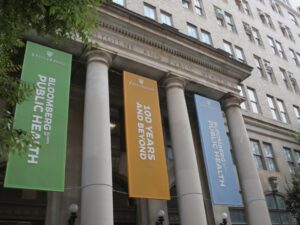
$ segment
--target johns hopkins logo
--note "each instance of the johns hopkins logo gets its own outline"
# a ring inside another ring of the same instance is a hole
[[[51,57],[55,54],[51,51],[46,51],[46,53],[48,57]]]
[[[143,85],[144,84],[144,80],[143,79],[139,79],[139,84]]]

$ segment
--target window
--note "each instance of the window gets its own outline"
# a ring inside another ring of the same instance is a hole
[[[257,44],[257,45],[262,46],[263,46],[263,41],[262,40],[259,32],[256,28],[252,27],[252,30],[255,41]]]
[[[187,23],[187,35],[194,38],[198,39],[198,34],[197,27],[189,23]]]
[[[267,96],[268,104],[270,108],[272,116],[273,119],[278,120],[279,120],[279,117],[277,108],[275,104],[274,99],[272,96]]]
[[[245,212],[246,211],[242,208],[230,208],[229,211],[230,213],[230,217],[232,225],[239,224],[247,224]]]
[[[298,150],[296,150],[294,151],[295,155],[295,162],[298,164],[300,164],[300,151]]]
[[[275,160],[273,154],[273,152],[271,144],[267,143],[263,143],[264,154],[265,158],[266,167],[268,171],[274,171],[278,170],[276,168]]]
[[[245,14],[250,16],[251,14],[250,6],[249,5],[248,1],[242,0],[241,1],[241,3],[243,11]]]
[[[252,148],[252,153],[253,153],[256,164],[257,169],[264,169],[262,161],[261,151],[260,149],[259,142],[256,140],[250,140],[251,150]]]
[[[257,113],[259,113],[259,108],[257,99],[256,95],[255,90],[251,88],[247,88],[249,99],[250,105],[250,109],[251,107],[252,112]]]
[[[283,146],[284,155],[287,161],[289,170],[290,173],[294,173],[295,172],[294,167],[294,160],[293,162],[292,152],[290,148],[284,147]]]
[[[161,23],[164,24],[171,26],[172,26],[172,18],[171,14],[168,13],[164,11],[161,11]]]
[[[288,123],[288,117],[284,103],[282,100],[277,99],[277,103],[279,111],[280,117],[281,117],[281,121],[285,123]]]
[[[280,30],[281,28],[282,33],[285,37],[290,39],[290,40],[294,41],[294,38],[292,33],[289,27],[288,27],[284,25],[280,22],[278,22],[279,24]]]
[[[264,63],[266,74],[266,79],[267,77],[268,81],[273,82],[275,82],[275,78],[274,76],[273,69],[269,61],[265,60],[264,59]]]
[[[152,6],[145,3],[144,4],[144,15],[149,18],[155,20],[156,20],[156,11],[155,7]]]
[[[276,42],[276,47],[280,57],[284,59],[286,58],[286,56],[281,43],[277,41]]]
[[[245,97],[245,92],[244,87],[240,86],[242,85],[237,85],[237,88],[239,91],[240,96]],[[241,108],[246,110],[247,109],[246,102],[243,102],[240,104]]]
[[[291,56],[297,66],[300,66],[299,58],[297,56],[294,50],[293,49],[289,49],[290,53]]]
[[[283,15],[280,5],[273,0],[270,0],[270,4],[272,8],[273,11],[280,14],[281,15]]]
[[[254,60],[256,68],[258,72],[261,77],[264,77],[263,67],[262,65],[262,61],[260,57],[254,55]]]
[[[203,13],[203,9],[201,0],[194,0],[195,11],[197,15],[203,16],[201,15],[205,14]]]
[[[223,41],[224,50],[232,57],[234,57],[233,48],[232,49],[232,44],[226,41]]]
[[[273,53],[280,56],[281,58],[286,59],[286,56],[281,43],[278,41],[274,41],[274,39],[272,37],[268,36],[267,36],[269,44],[271,48]]]
[[[288,72],[291,83],[293,88],[296,93],[299,93],[300,92],[298,84],[293,74],[294,73]]]
[[[244,53],[242,48],[241,48],[237,46],[235,46],[235,51],[236,59],[241,62],[245,63],[246,62]]]
[[[289,14],[290,19],[294,25],[298,26],[298,23],[296,18],[295,15],[289,12],[288,14]]]
[[[190,0],[182,0],[182,6],[183,8],[187,8],[188,9],[190,4]]]
[[[281,77],[285,85],[288,90],[291,90],[291,88],[289,80],[287,76],[287,74],[285,70],[281,68],[279,68],[281,75]]]
[[[125,4],[124,0],[112,0],[112,2],[122,6],[125,6]]]
[[[272,194],[266,196],[266,200],[270,215],[272,224],[276,224],[280,225],[285,224],[291,224],[291,220],[290,215],[288,211],[286,211],[285,199],[282,196],[274,194]]]
[[[251,12],[250,7],[248,1],[244,0],[236,0],[236,2],[235,0],[236,4],[240,10],[241,11],[247,15],[252,15]]]
[[[227,29],[231,32],[236,32],[236,30],[233,20],[232,15],[228,13],[225,13],[225,20],[227,25]]]
[[[252,30],[249,24],[248,24],[244,22],[243,23],[244,29],[247,36],[249,40],[250,41],[254,42],[254,36],[252,32]]]
[[[275,44],[274,39],[268,36],[267,39],[268,37],[268,41],[273,53],[276,54],[277,54],[277,52]]]
[[[268,14],[265,14],[267,24],[270,28],[275,29],[274,25],[271,18]]]
[[[300,122],[300,111],[299,107],[294,105],[293,107],[296,118],[298,122],[299,124]]]
[[[202,42],[212,46],[213,45],[211,35],[209,32],[201,29],[201,40]]]
[[[218,25],[221,26],[225,26],[225,21],[224,17],[223,12],[220,8],[216,7],[214,7],[217,20]]]

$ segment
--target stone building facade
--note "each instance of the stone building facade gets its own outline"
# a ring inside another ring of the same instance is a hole
[[[66,224],[69,216],[68,208],[71,203],[79,204],[78,225],[147,225],[156,224],[158,211],[162,209],[166,212],[164,224],[177,225],[215,225],[222,221],[222,213],[227,213],[229,224],[269,225],[274,224],[293,224],[293,220],[285,209],[284,202],[286,181],[296,165],[300,163],[300,147],[292,135],[300,129],[300,91],[299,87],[300,49],[300,16],[286,1],[270,0],[234,0],[178,0],[158,1],[116,0],[99,8],[99,28],[90,40],[98,45],[94,50],[87,50],[86,46],[74,41],[53,45],[46,40],[38,37],[27,37],[32,41],[72,53],[73,58],[69,113],[68,144],[65,189],[64,193],[50,193],[25,190],[13,190],[1,189],[0,208],[0,224],[44,224],[51,225]],[[128,71],[158,81],[162,119],[171,195],[171,201],[136,199],[128,198],[127,170],[123,110],[122,71]],[[240,207],[212,205],[198,132],[193,94],[198,94],[219,101],[223,106],[224,119],[231,145],[233,158],[244,206]],[[1,176],[5,168],[5,163],[1,163]]]

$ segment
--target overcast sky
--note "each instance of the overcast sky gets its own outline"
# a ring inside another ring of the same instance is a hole
[[[300,0],[290,0],[290,2],[295,9],[297,7],[300,6]]]

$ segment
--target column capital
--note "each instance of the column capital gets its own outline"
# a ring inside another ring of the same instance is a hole
[[[227,93],[226,95],[222,97],[221,102],[223,109],[227,109],[231,107],[236,107],[240,108],[240,104],[245,101],[245,97],[239,95],[235,93],[229,92],[231,93]]]
[[[111,54],[102,50],[97,49],[93,49],[91,50],[90,50],[85,54],[87,62],[87,63],[94,62],[100,62],[104,63],[108,66],[110,66],[112,62],[112,58]]]
[[[180,77],[176,76],[169,72],[168,72],[164,78],[163,81],[164,86],[168,89],[171,88],[175,87],[179,88],[184,89],[187,84],[187,81],[184,79]]]

